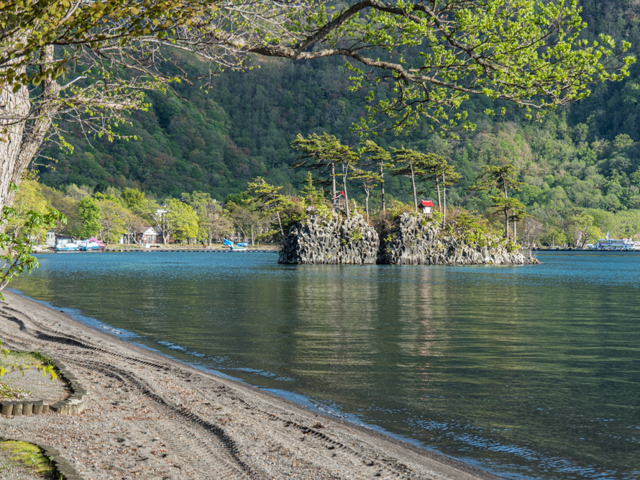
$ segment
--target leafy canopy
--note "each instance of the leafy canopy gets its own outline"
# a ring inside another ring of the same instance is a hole
[[[153,0],[95,2],[2,0],[0,4],[0,84],[19,86],[62,76],[84,51],[126,68],[152,74],[157,58],[163,58],[163,47],[194,52],[217,65],[240,67],[247,52],[299,60],[332,56],[345,57],[352,72],[353,89],[369,84],[369,116],[359,125],[363,131],[380,127],[379,116],[389,119],[396,130],[414,127],[423,116],[445,129],[457,126],[471,127],[465,112],[459,110],[465,100],[476,94],[512,102],[529,110],[543,111],[589,95],[589,84],[626,77],[632,57],[622,57],[630,46],[627,41],[618,46],[610,36],[602,35],[599,42],[588,42],[579,35],[585,27],[577,0],[411,0],[359,0],[338,8],[329,0],[293,0],[288,2],[221,0]],[[22,68],[37,63],[43,46],[63,47],[63,53],[39,69],[26,70]],[[393,95],[378,96],[381,83],[391,88]]]

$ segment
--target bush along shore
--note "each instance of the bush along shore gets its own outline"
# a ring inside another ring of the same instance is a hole
[[[355,213],[348,219],[338,215],[311,215],[304,221],[294,224],[290,229],[279,255],[279,263],[290,264],[380,264],[403,265],[522,265],[539,263],[537,259],[509,240],[475,229],[472,223],[463,219],[443,230],[438,219],[418,213],[404,213],[387,225],[381,225],[376,229],[368,224],[361,215]]]

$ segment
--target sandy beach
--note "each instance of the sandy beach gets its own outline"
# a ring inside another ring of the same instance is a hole
[[[340,479],[391,478],[424,479],[489,479],[497,477],[449,458],[432,453],[364,428],[307,410],[296,404],[247,385],[207,373],[149,350],[129,344],[112,335],[91,328],[62,313],[10,292],[5,292],[7,303],[0,305],[0,337],[7,348],[39,351],[64,363],[89,392],[88,409],[78,416],[64,416],[55,414],[10,418],[0,417],[0,437],[9,437],[49,445],[60,451],[85,479]]]

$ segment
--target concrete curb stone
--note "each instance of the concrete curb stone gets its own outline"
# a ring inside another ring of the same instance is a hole
[[[18,401],[20,400],[4,401],[0,402],[0,414],[5,417],[19,416],[24,415],[39,415],[54,412],[63,415],[76,415],[81,413],[85,410],[88,400],[87,392],[75,376],[69,371],[65,365],[56,360],[50,359],[58,375],[64,379],[68,384],[73,393],[66,399],[50,405],[42,400],[36,401],[30,400]]]

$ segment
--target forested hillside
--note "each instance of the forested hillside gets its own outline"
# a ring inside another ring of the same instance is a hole
[[[244,190],[248,181],[259,175],[291,193],[301,187],[305,172],[290,168],[297,154],[289,145],[296,135],[327,132],[355,147],[360,139],[350,131],[351,124],[365,114],[365,91],[349,92],[348,72],[337,58],[296,63],[278,59],[255,61],[256,68],[245,72],[227,72],[214,79],[211,89],[185,84],[174,84],[175,94],[149,94],[150,111],[135,113],[131,126],[120,126],[120,134],[137,138],[126,140],[86,139],[78,130],[66,139],[76,148],[68,154],[50,146],[46,152],[58,162],[38,168],[41,182],[62,190],[69,184],[86,185],[100,192],[111,186],[137,188],[160,199],[180,196],[182,192],[202,191],[219,200]],[[612,212],[640,209],[640,119],[637,107],[640,100],[640,64],[631,66],[631,76],[622,82],[595,86],[590,98],[551,113],[539,122],[525,120],[522,112],[511,109],[505,115],[485,116],[484,109],[494,106],[486,99],[474,99],[469,108],[469,119],[478,126],[473,132],[461,132],[458,139],[440,137],[432,133],[427,122],[406,136],[397,137],[389,133],[376,141],[384,147],[403,147],[440,154],[456,167],[463,179],[448,191],[450,203],[482,212],[491,204],[487,197],[474,195],[469,189],[482,165],[505,162],[515,164],[525,184],[518,195],[530,214],[544,225],[545,232],[566,231],[568,219],[585,209]],[[640,56],[640,3],[626,0],[582,0],[584,19],[588,22],[587,37],[594,38],[601,32],[632,42],[635,55]],[[392,196],[408,202],[411,191],[407,181],[391,176],[385,185]],[[193,59],[186,67],[196,73],[201,65]],[[425,195],[435,196],[433,187],[425,184]],[[640,225],[626,228],[631,234],[640,232]],[[378,90],[384,94],[384,83]]]

